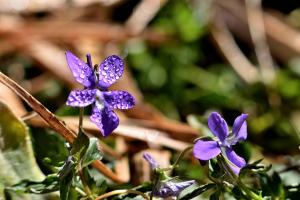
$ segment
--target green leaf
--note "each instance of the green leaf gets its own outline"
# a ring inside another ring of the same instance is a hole
[[[83,168],[87,166],[93,162],[93,161],[102,159],[102,155],[99,149],[98,148],[98,139],[96,138],[90,138],[89,140],[89,144],[84,155],[83,156],[81,160],[81,167]]]
[[[32,128],[31,131],[32,129],[33,144],[36,158],[38,163],[41,168],[45,173],[50,174],[57,173],[58,171],[57,167],[61,167],[63,162],[66,160],[69,153],[67,147],[66,149],[65,141],[61,136],[53,131],[48,129],[38,128]]]
[[[265,165],[260,164],[260,162],[264,159],[260,159],[252,163],[248,164],[241,170],[241,174],[246,174],[250,171],[253,171],[257,173],[265,173],[269,171],[271,169],[272,165],[265,166]]]
[[[191,199],[200,195],[204,192],[217,186],[215,185],[217,184],[211,183],[203,185],[202,185],[196,188],[192,191],[180,198],[180,200],[187,200]]]
[[[67,200],[69,199],[69,195],[70,189],[72,185],[74,175],[75,169],[74,171],[74,166],[70,167],[73,169],[69,170],[69,166],[65,169],[68,169],[64,172],[66,172],[62,178],[61,177],[60,184],[60,199],[63,200]]]
[[[43,181],[37,182],[39,181],[23,180],[17,184],[7,188],[5,189],[10,190],[19,193],[29,193],[40,194],[52,192],[60,190],[59,189],[59,177],[56,175],[58,174],[50,174],[52,175],[48,175]]]
[[[4,199],[4,188],[14,185],[21,181],[25,179],[35,181],[42,181],[44,178],[44,176],[36,163],[33,152],[31,142],[28,131],[28,127],[21,120],[17,118],[9,108],[4,103],[0,101],[0,166],[0,199]],[[9,192],[10,199],[45,199],[46,197],[42,196],[18,194],[14,194],[13,192]],[[55,199],[54,195],[51,196]]]
[[[92,193],[98,196],[102,194],[107,190],[108,186],[105,178],[103,177],[99,178],[92,175],[94,175],[93,171],[92,173],[90,172],[95,170],[93,169],[89,169],[88,167],[84,167],[86,168],[83,168],[83,173],[86,181]]]
[[[64,164],[62,168],[59,172],[59,175],[60,179],[64,179],[67,176],[75,169],[75,162],[73,160],[73,156],[68,156],[68,157]]]
[[[63,167],[59,173],[60,183],[59,182],[60,188],[60,196],[61,200],[68,200],[69,198],[69,194],[72,184],[75,173],[75,169],[76,163],[73,161],[74,157],[70,155],[65,162],[63,166]]]

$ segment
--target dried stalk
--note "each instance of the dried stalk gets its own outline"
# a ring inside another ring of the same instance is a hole
[[[234,39],[232,35],[225,24],[220,17],[216,16],[212,27],[211,30],[212,35],[222,53],[240,77],[248,83],[252,83],[257,81],[258,75],[258,71],[255,67],[247,58],[242,52],[239,48]]]
[[[275,77],[275,73],[274,64],[270,51],[269,47],[266,40],[266,34],[264,20],[263,12],[261,6],[261,0],[245,0],[246,6],[247,17],[250,33],[251,38],[254,45],[254,48],[255,52],[258,62],[260,68],[262,81],[266,83],[270,83]]]

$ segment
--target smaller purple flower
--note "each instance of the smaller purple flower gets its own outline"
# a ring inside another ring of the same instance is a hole
[[[230,166],[234,173],[239,174],[240,171],[246,164],[245,160],[241,157],[237,155],[234,151],[232,147],[234,145],[238,142],[243,141],[247,138],[247,124],[246,120],[248,115],[246,114],[242,114],[235,119],[232,129],[232,133],[229,133],[228,127],[226,121],[216,112],[212,112],[208,119],[208,126],[211,131],[217,138],[216,140],[198,140],[195,144],[193,149],[193,153],[196,158],[200,160],[209,160],[215,157],[224,151],[226,156],[230,162]]]
[[[143,157],[150,165],[153,170],[154,170],[154,169],[159,167],[159,165],[150,154],[146,153],[145,154],[144,152]]]
[[[144,152],[143,157],[146,161],[148,161],[151,166],[152,169],[155,170],[156,176],[158,177],[158,181],[153,191],[153,195],[157,197],[165,198],[170,197],[176,197],[185,189],[195,183],[195,181],[194,180],[184,181],[179,181],[179,180],[168,177],[164,171],[159,168],[159,165],[150,154]]]
[[[69,51],[67,51],[66,56],[67,62],[70,69],[77,82],[86,87],[82,90],[74,90],[70,93],[66,103],[68,106],[79,107],[85,107],[92,104],[92,113],[90,117],[91,121],[96,124],[103,136],[108,136],[119,124],[119,119],[112,109],[131,109],[135,104],[135,99],[131,94],[125,91],[108,91],[108,87],[118,80],[122,76],[124,69],[124,64],[122,59],[115,55],[108,56],[100,65],[99,67],[94,70],[90,59],[87,64],[81,60]],[[91,55],[87,55],[88,60]]]

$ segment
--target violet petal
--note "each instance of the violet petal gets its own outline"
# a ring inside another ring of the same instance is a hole
[[[247,114],[242,114],[236,118],[233,125],[232,129],[232,133],[235,137],[237,141],[242,141],[246,139],[247,137],[247,124],[246,120],[248,116]]]
[[[208,120],[208,126],[209,128],[216,137],[218,137],[221,142],[223,142],[227,136],[228,134],[228,127],[226,121],[216,112],[212,112],[209,117]]]
[[[147,153],[144,153],[143,156],[144,159],[150,164],[152,169],[154,169],[160,166],[158,164],[151,155]]]
[[[232,166],[230,165],[234,172],[238,174],[239,173],[239,169],[236,168],[242,168],[246,165],[246,161],[241,157],[236,154],[232,148],[226,147],[225,150],[226,155],[228,159],[231,163],[235,165],[236,166]]]
[[[87,106],[91,104],[95,101],[95,97],[96,93],[97,90],[95,89],[89,90],[91,89],[86,89],[84,90],[75,90],[71,91],[68,97],[66,104],[69,106],[79,107],[83,107]]]
[[[92,87],[95,83],[95,78],[93,73],[93,69],[89,67],[86,63],[81,60],[69,51],[67,51],[66,54],[66,59],[69,67],[71,71],[77,82],[78,82],[86,87]]]
[[[133,96],[129,93],[125,91],[111,91],[107,92],[103,92],[103,96],[106,103],[113,109],[127,109],[132,108],[135,104],[135,100]]]
[[[230,165],[229,163],[229,166],[234,173],[238,175],[240,172],[241,168],[231,163]]]
[[[100,109],[95,106],[94,107],[92,111],[92,115],[90,117],[91,121],[96,124],[103,136],[105,137],[112,133],[114,129],[116,129],[119,124],[119,119],[115,113],[110,109],[106,107]]]
[[[193,150],[194,157],[201,160],[209,160],[215,157],[222,152],[219,146],[217,141],[208,141],[198,140],[195,144]]]
[[[110,55],[112,56],[108,56],[100,65],[99,70],[99,86],[104,89],[108,88],[109,86],[115,82],[122,76],[124,69],[124,64],[123,60],[119,57],[115,55]]]

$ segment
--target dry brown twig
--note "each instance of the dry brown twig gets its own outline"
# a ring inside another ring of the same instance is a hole
[[[254,47],[255,53],[257,58],[261,73],[261,79],[266,83],[270,83],[275,77],[275,73],[274,64],[266,38],[264,21],[263,12],[261,6],[261,0],[245,0],[245,6],[247,14],[247,18],[251,37]]]
[[[293,58],[299,57],[300,53],[300,32],[292,27],[284,20],[284,16],[278,12],[268,10],[270,11],[263,11],[263,19],[265,27],[265,33],[271,53],[282,62],[287,62]],[[223,1],[217,0],[215,4],[218,8],[218,14],[222,16],[222,18],[234,35],[248,44],[252,44],[251,39],[247,18],[244,5],[238,0],[229,0]],[[285,38],[289,38],[288,40]]]
[[[141,127],[134,125],[126,125],[121,122],[121,123],[111,136],[119,136],[129,140],[138,140],[143,141],[147,143],[151,143],[169,148],[180,151],[186,148],[190,144],[185,142],[166,137],[167,133],[160,131],[154,129]],[[83,117],[83,128],[90,133],[98,137],[100,133],[98,129],[87,117]],[[78,130],[78,119],[75,117],[61,117],[62,120],[70,127],[74,130]],[[43,122],[42,118],[36,117],[28,120],[27,122],[34,126],[43,127],[47,127],[47,124]]]
[[[167,1],[168,0],[142,0],[136,7],[131,15],[126,22],[125,25],[131,34],[136,35],[141,33],[146,27],[151,20],[161,8]]]
[[[13,109],[15,115],[19,117],[25,115],[27,112],[19,98],[17,97],[15,93],[8,88],[8,87],[1,83],[0,84],[0,99],[7,104],[7,106],[11,109]]]
[[[129,160],[127,156],[125,154],[123,157],[115,162],[115,171],[117,175],[123,179],[128,180],[130,180],[130,173]],[[126,153],[127,151],[127,145],[124,138],[120,137],[116,137],[115,141],[116,143],[116,151],[121,154],[121,155]]]
[[[124,26],[116,24],[85,22],[68,21],[64,20],[58,21],[53,20],[49,20],[45,22],[34,22],[28,23],[22,22],[12,25],[5,22],[0,28],[0,35],[4,38],[8,39],[23,38],[30,43],[32,40],[36,39],[41,40],[46,39],[63,41],[69,43],[73,43],[75,39],[85,38],[89,38],[95,41],[108,42],[124,42],[132,38],[137,37],[131,34]],[[154,44],[161,43],[169,41],[170,37],[156,32],[148,29],[141,33],[138,37],[146,40]]]
[[[224,56],[228,61],[240,77],[248,83],[252,83],[257,81],[258,75],[258,71],[254,65],[252,65],[252,64],[242,52],[239,48],[234,39],[223,20],[221,18],[218,13],[218,9],[214,11],[216,13],[214,18],[212,27],[211,28],[211,32],[213,37]]]

